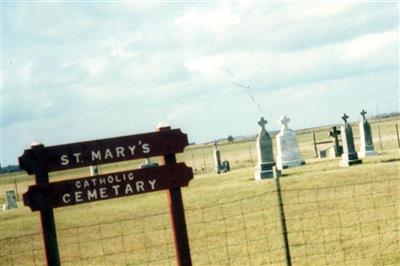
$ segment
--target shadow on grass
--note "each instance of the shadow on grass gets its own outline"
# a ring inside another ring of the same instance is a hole
[[[388,163],[393,162],[400,161],[400,158],[392,158],[394,159],[381,160],[382,163]]]

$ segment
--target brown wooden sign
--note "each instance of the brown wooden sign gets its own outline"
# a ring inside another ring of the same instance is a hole
[[[133,195],[178,187],[187,186],[189,182],[193,177],[192,169],[186,166],[184,162],[179,164],[167,165],[158,167],[141,169],[113,173],[96,176],[80,178],[30,186],[27,192],[23,195],[24,205],[29,206],[34,211],[47,208],[54,208],[85,203]]]
[[[19,159],[19,166],[29,174],[34,174],[42,172],[48,172],[101,164],[149,157],[183,152],[184,148],[188,145],[188,137],[178,129],[170,129],[161,131],[135,135],[104,139],[48,147],[40,146],[36,146],[30,149],[24,151],[24,153]]]
[[[178,265],[191,266],[191,260],[182,197],[180,187],[186,186],[193,177],[192,169],[183,163],[176,163],[176,153],[181,153],[188,144],[188,137],[178,129],[173,129],[165,127],[156,132],[83,142],[47,147],[43,145],[36,145],[25,151],[19,159],[20,168],[24,170],[29,174],[35,174],[36,184],[29,187],[27,192],[23,196],[24,205],[28,206],[34,211],[39,211],[43,234],[43,240],[47,266],[60,266],[60,258],[58,248],[53,208],[73,205],[161,190],[167,190],[170,201],[170,208]],[[49,172],[102,164],[144,158],[148,158],[153,156],[161,156],[162,166],[119,172],[55,182],[49,182]]]

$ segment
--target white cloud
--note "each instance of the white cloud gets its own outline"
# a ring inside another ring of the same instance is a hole
[[[309,20],[314,19],[326,18],[336,16],[344,13],[350,10],[357,5],[356,3],[336,2],[329,2],[327,3],[308,3],[292,4],[287,7],[290,7],[284,11],[288,13],[285,17],[291,20],[305,19]]]
[[[210,32],[216,34],[223,34],[232,27],[240,23],[240,17],[236,14],[233,13],[229,7],[223,6],[224,7],[212,8],[208,9],[204,8],[201,9],[197,8],[192,8],[188,10],[181,16],[175,19],[174,24],[178,29],[183,31],[186,35],[196,35],[200,31]]]
[[[134,48],[135,44],[141,41],[141,38],[139,34],[129,34],[129,36],[121,36],[109,38],[105,40],[99,45],[102,52],[112,57],[123,58],[133,58],[138,55],[138,51]]]
[[[103,71],[107,68],[108,64],[106,59],[104,58],[99,57],[96,57],[92,58],[85,58],[81,59],[78,65],[92,76],[99,75],[101,75],[102,71]]]
[[[347,43],[342,46],[342,52],[343,60],[350,63],[354,61],[358,61],[367,60],[372,57],[378,56],[384,54],[388,49],[392,49],[398,47],[399,43],[399,31],[387,31],[371,34],[365,35],[358,38],[354,39]]]
[[[33,64],[32,62],[28,62],[24,64],[23,64],[20,70],[20,78],[25,81],[29,81],[32,77],[32,68]]]
[[[227,75],[222,71],[229,65],[232,60],[232,55],[228,54],[223,55],[209,56],[203,56],[195,58],[189,61],[184,64],[187,69],[192,72],[196,74],[200,74],[203,78],[208,80],[213,81],[220,79],[223,75]]]

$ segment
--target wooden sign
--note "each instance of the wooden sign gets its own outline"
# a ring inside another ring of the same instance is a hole
[[[163,166],[126,171],[88,177],[80,178],[30,186],[28,190],[23,196],[24,204],[29,207],[34,211],[46,208],[55,208],[121,197],[134,195],[149,192],[186,186],[193,177],[192,169],[186,166],[185,163],[180,163]]]
[[[173,226],[174,238],[178,265],[191,266],[191,260],[182,196],[180,187],[186,186],[193,177],[192,169],[183,163],[176,163],[176,153],[181,153],[188,144],[188,137],[178,129],[173,129],[165,127],[156,132],[75,143],[48,147],[41,145],[34,146],[24,152],[19,159],[20,168],[24,170],[29,174],[35,174],[36,184],[29,187],[27,192],[23,196],[24,205],[29,206],[32,211],[39,211],[43,234],[43,240],[47,265],[60,266],[60,262],[53,209],[59,207],[67,206],[161,190],[167,190],[170,202],[171,221]],[[162,166],[146,168],[54,182],[49,182],[49,172],[135,159],[152,157],[161,155]]]
[[[188,140],[187,135],[182,133],[179,129],[171,129],[162,131],[112,138],[47,147],[41,146],[36,146],[24,151],[24,154],[19,159],[19,166],[29,174],[35,174],[41,172],[49,172],[59,170],[71,169],[81,167],[136,159],[149,157],[168,154],[173,154],[183,152],[184,148],[188,145]]]

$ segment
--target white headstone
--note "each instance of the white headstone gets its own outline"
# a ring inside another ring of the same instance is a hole
[[[287,124],[290,120],[286,116],[282,116],[279,121],[281,124],[281,131],[277,134],[276,138],[277,146],[277,155],[276,160],[278,169],[282,170],[286,168],[291,167],[297,166],[305,164],[305,163],[301,156],[298,146],[296,134],[293,130],[289,129]]]
[[[10,209],[17,208],[16,193],[14,190],[8,190],[10,191],[6,191],[6,209]]]
[[[96,176],[100,175],[100,167],[97,165],[94,165],[90,166],[90,175],[92,176]]]

